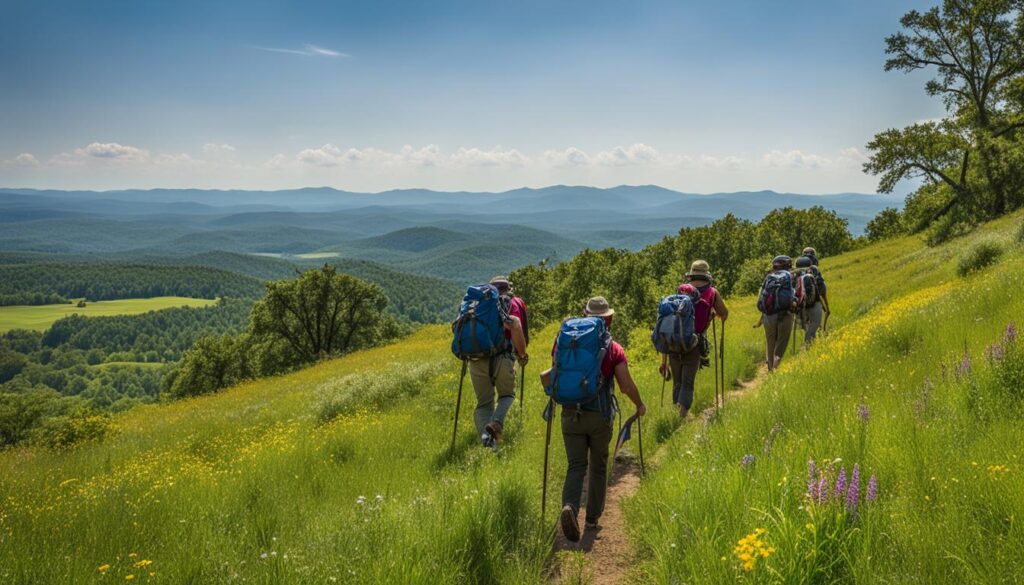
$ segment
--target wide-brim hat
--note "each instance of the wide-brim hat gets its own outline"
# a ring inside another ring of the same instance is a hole
[[[685,276],[686,279],[698,279],[710,281],[713,279],[709,265],[705,260],[697,260],[692,263],[689,271]]]
[[[585,310],[588,316],[603,317],[608,317],[614,315],[615,311],[610,307],[606,298],[602,296],[597,296],[588,300]]]
[[[498,291],[503,293],[512,290],[512,284],[507,277],[503,276],[495,276],[488,282],[500,290]]]
[[[816,256],[816,252],[814,248],[812,247],[806,247],[802,250],[802,254],[805,255],[812,256]]]

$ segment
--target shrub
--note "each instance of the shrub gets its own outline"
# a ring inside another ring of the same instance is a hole
[[[56,449],[69,447],[87,441],[101,440],[108,432],[110,425],[110,420],[108,416],[91,413],[83,411],[76,414],[45,419],[32,433],[32,440],[36,444]]]
[[[766,273],[772,264],[772,258],[767,256],[745,260],[741,266],[732,293],[741,295],[756,294],[759,292],[765,278]]]
[[[1015,241],[1019,244],[1024,244],[1024,222],[1021,222],[1016,232],[1015,237]]]
[[[997,261],[1003,252],[1002,248],[996,243],[991,241],[986,241],[977,244],[959,258],[957,269],[957,274],[962,277],[991,265]]]
[[[404,399],[416,396],[431,379],[440,374],[447,368],[446,361],[435,361],[421,363],[410,367],[400,364],[387,364],[377,371],[348,375],[322,384],[317,390],[323,397],[318,406],[318,415],[321,422],[326,423],[340,416],[352,414],[361,408],[372,409],[381,409]]]

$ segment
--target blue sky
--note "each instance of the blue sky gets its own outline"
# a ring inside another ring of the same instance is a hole
[[[877,130],[942,115],[941,105],[923,94],[927,74],[884,73],[884,36],[897,30],[900,14],[932,3],[883,1],[841,2],[524,1],[510,2],[286,2],[248,1],[203,2],[3,0],[0,11],[0,185],[71,188],[175,187],[270,188],[321,185],[360,190],[418,187],[491,190],[562,183],[603,185],[651,183],[697,192],[768,188],[806,192],[874,191],[875,181],[859,172],[865,144]]]

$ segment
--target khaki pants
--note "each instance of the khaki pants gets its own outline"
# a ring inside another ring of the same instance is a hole
[[[492,420],[503,424],[506,414],[515,401],[516,377],[514,357],[507,353],[503,353],[490,359],[471,360],[468,367],[471,380],[477,399],[477,405],[473,416],[479,437],[484,434],[484,427]],[[497,394],[497,406],[495,406],[495,394]]]
[[[562,431],[568,463],[562,497],[562,505],[569,504],[578,512],[580,508],[584,481],[589,468],[589,482],[587,488],[586,522],[597,522],[603,511],[606,493],[609,450],[613,434],[612,423],[599,412],[563,408],[561,416]]]
[[[805,347],[811,343],[816,338],[816,333],[823,321],[824,311],[822,303],[819,302],[814,305],[803,310],[801,314],[801,326],[805,329],[804,342]]]
[[[766,338],[766,359],[769,370],[773,370],[781,360],[784,355],[792,333],[794,322],[794,314],[787,312],[771,315],[763,315],[763,322]]]
[[[669,354],[669,364],[672,377],[672,394],[673,404],[678,404],[689,410],[692,405],[694,397],[695,378],[700,366],[700,343],[688,352],[681,354]]]

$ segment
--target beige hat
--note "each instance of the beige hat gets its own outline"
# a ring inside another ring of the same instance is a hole
[[[814,248],[812,247],[805,247],[802,252],[803,255],[808,255],[815,256],[816,252]]]
[[[686,279],[690,280],[694,279],[711,281],[713,277],[710,272],[709,264],[703,260],[696,260],[691,265],[690,271],[685,276]]]
[[[608,317],[614,315],[615,311],[611,309],[606,298],[602,296],[597,296],[588,300],[585,311],[588,316],[603,317]]]
[[[489,282],[489,284],[493,285],[498,289],[500,293],[506,293],[512,289],[512,284],[507,277],[503,276],[494,276]]]

